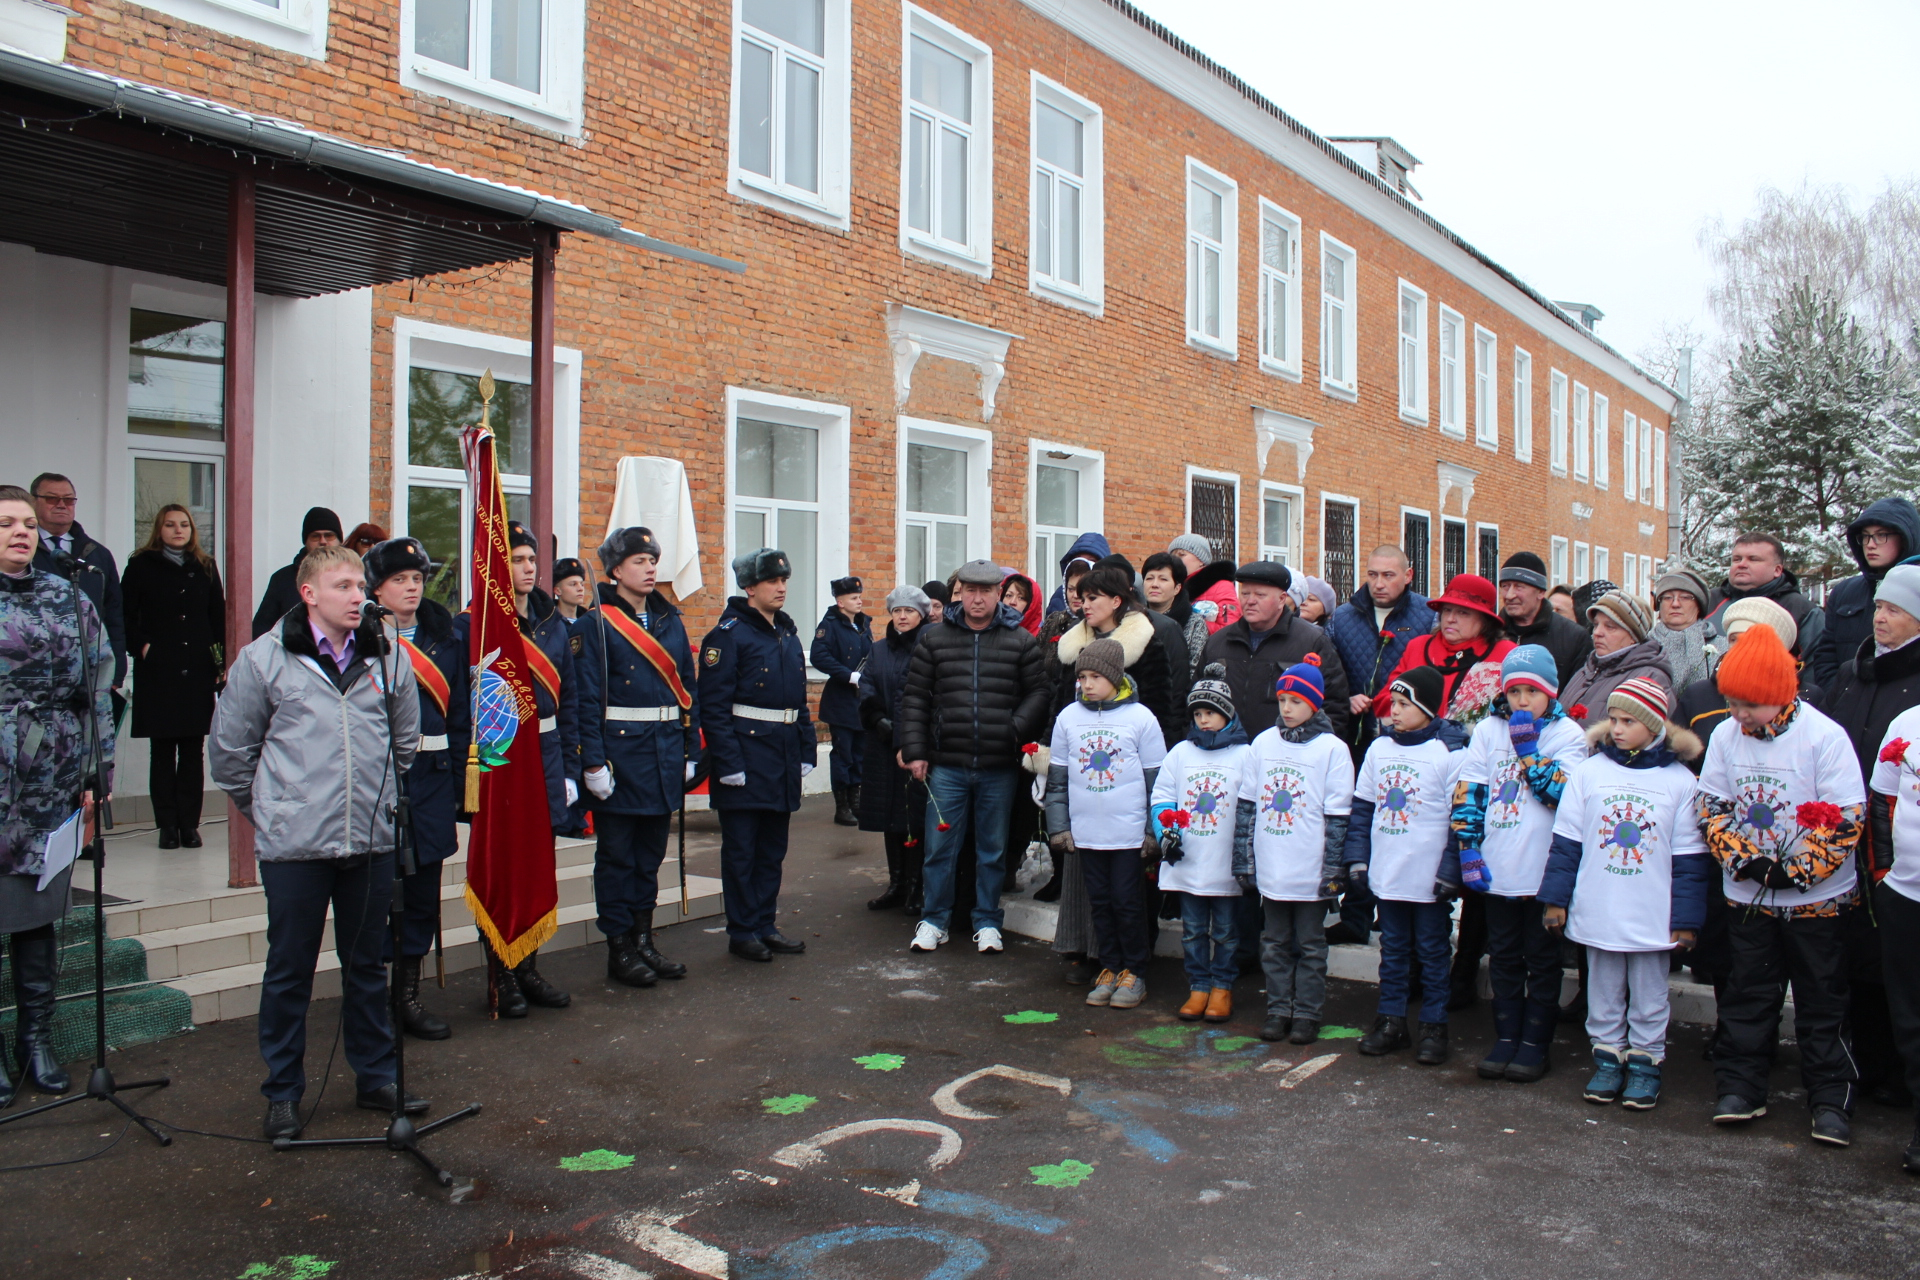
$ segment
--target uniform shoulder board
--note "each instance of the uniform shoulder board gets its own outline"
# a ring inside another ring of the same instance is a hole
[[[719,623],[717,629],[723,631],[732,629],[738,620],[737,618],[729,617]]]

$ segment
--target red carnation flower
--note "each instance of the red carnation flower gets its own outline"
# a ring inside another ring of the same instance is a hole
[[[943,821],[937,824],[937,830],[944,832],[951,830],[951,824]]]
[[[1395,637],[1394,633],[1390,630],[1386,629],[1382,629],[1380,633],[1380,637],[1383,642],[1391,642]]]
[[[1831,830],[1837,828],[1843,820],[1842,810],[1837,806],[1830,803],[1813,801],[1801,804],[1796,811],[1796,820],[1801,827],[1813,830]]]
[[[908,848],[912,848],[916,847],[920,844],[919,840],[911,838],[904,842],[904,847]]]
[[[1178,810],[1169,809],[1161,812],[1158,818],[1159,823],[1164,827],[1172,827],[1178,824],[1180,814]]]
[[[1878,758],[1880,762],[1893,763],[1897,765],[1904,764],[1907,750],[1910,744],[1908,740],[1901,738],[1896,738],[1881,749]]]
[[[1177,811],[1177,823],[1182,829],[1187,828],[1190,824],[1191,815],[1185,811]]]
[[[1030,742],[1023,745],[1021,749],[1024,755],[1032,755],[1037,754],[1041,748],[1037,742]]]
[[[1585,719],[1589,713],[1588,708],[1583,704],[1577,703],[1568,709],[1569,716],[1575,719]]]

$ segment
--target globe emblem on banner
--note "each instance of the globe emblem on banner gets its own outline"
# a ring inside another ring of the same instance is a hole
[[[490,666],[500,653],[496,650],[485,657],[478,669],[473,698],[473,729],[475,742],[483,769],[491,769],[506,763],[508,749],[517,736],[521,722],[519,699],[511,684]]]

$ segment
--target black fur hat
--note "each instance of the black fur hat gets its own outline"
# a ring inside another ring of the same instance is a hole
[[[619,565],[632,556],[645,554],[653,556],[657,562],[661,557],[661,548],[650,529],[643,526],[630,526],[612,532],[597,550],[605,573],[610,576]]]
[[[363,559],[369,592],[377,589],[381,583],[401,572],[414,569],[429,577],[432,572],[431,562],[424,549],[417,539],[404,536],[380,542],[368,550]]]
[[[520,522],[509,520],[508,525],[508,535],[509,551],[522,547],[534,550],[537,557],[539,550],[538,543],[531,532]]]

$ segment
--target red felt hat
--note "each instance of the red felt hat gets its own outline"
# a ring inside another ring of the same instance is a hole
[[[1437,611],[1441,606],[1452,605],[1483,614],[1496,623],[1502,622],[1498,607],[1497,593],[1492,583],[1483,577],[1471,574],[1458,574],[1450,581],[1445,594],[1429,601],[1429,606]]]

